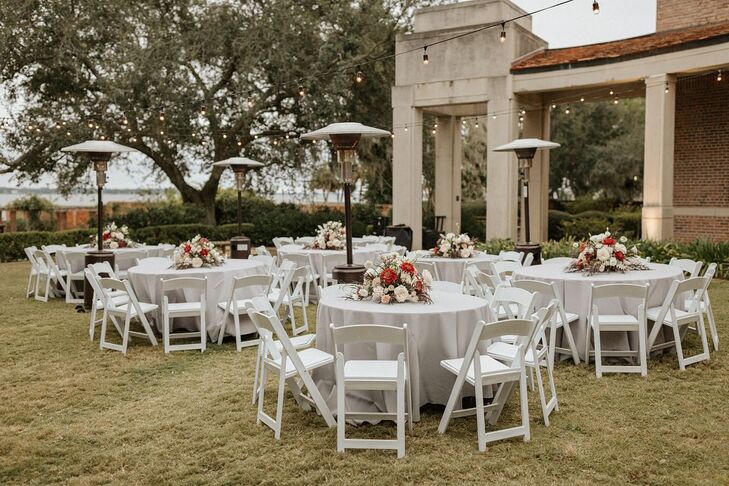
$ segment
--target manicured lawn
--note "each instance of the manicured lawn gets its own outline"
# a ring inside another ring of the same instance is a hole
[[[436,432],[442,409],[429,406],[407,441],[406,458],[397,461],[394,452],[362,451],[335,452],[335,429],[328,429],[317,415],[300,411],[288,394],[281,442],[276,442],[267,426],[257,425],[250,399],[255,352],[252,348],[236,354],[233,344],[209,345],[207,353],[183,352],[165,356],[161,348],[136,340],[126,357],[116,352],[99,350],[87,337],[87,317],[59,300],[45,304],[24,298],[28,266],[20,262],[0,266],[0,483],[102,482],[199,484],[204,483],[429,483],[492,482],[537,483],[729,483],[729,327],[729,281],[715,282],[710,289],[724,349],[713,354],[710,363],[694,365],[682,373],[672,355],[650,362],[647,380],[635,375],[609,375],[597,381],[592,367],[559,364],[555,370],[561,411],[554,413],[549,429],[542,424],[536,393],[530,395],[532,438],[528,444],[516,439],[493,444],[485,454],[478,453],[474,418],[455,419],[444,436]],[[393,423],[348,430],[363,436],[395,436]],[[516,399],[502,417],[502,425],[515,422]]]

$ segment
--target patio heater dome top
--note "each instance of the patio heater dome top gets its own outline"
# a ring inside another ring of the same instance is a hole
[[[134,148],[119,144],[114,142],[101,140],[88,140],[84,142],[62,148],[61,151],[66,152],[80,152],[103,153],[130,152],[138,152]]]
[[[554,142],[533,138],[527,138],[525,139],[516,139],[511,142],[493,149],[493,151],[503,152],[508,151],[528,149],[551,149],[560,147],[560,144]]]
[[[323,140],[330,139],[330,135],[360,135],[361,138],[373,138],[390,136],[392,134],[389,131],[367,126],[357,122],[343,122],[341,123],[334,123],[314,131],[301,135],[301,139],[312,140]]]
[[[230,166],[231,168],[240,167],[262,167],[264,164],[260,162],[250,159],[243,157],[233,157],[215,162],[211,165],[216,166],[222,166],[226,167]]]

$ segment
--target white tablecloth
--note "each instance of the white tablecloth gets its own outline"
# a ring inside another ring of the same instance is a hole
[[[287,254],[296,253],[310,255],[315,273],[320,275],[324,272],[322,255],[332,255],[334,254],[343,256],[343,262],[346,262],[346,251],[342,250],[326,250],[306,248],[301,245],[285,245],[277,250],[277,255],[284,256]],[[369,250],[366,248],[353,248],[353,263],[364,264],[368,261],[374,262],[379,254],[378,252]],[[326,273],[330,273],[333,267],[326,268]]]
[[[56,251],[62,251],[66,257],[73,273],[84,270],[84,259],[86,254],[91,251],[95,251],[97,247],[67,247]],[[109,249],[104,250],[114,253],[116,257],[129,252],[144,251],[145,257],[158,257],[162,256],[163,248],[156,246],[148,246],[143,246],[130,248],[130,247],[121,248],[113,250]],[[119,270],[128,270],[135,263],[131,260],[127,262],[122,261]],[[59,261],[59,268],[64,269],[65,266],[62,261]]]
[[[458,258],[436,257],[427,256],[418,258],[424,262],[430,262],[434,263],[436,267],[441,280],[450,282],[461,283],[465,267],[469,264],[478,261],[495,261],[500,258],[495,255],[491,255],[484,253],[480,253],[472,258]]]
[[[131,267],[128,272],[130,281],[137,296],[140,301],[156,304],[160,306],[160,311],[154,316],[157,329],[162,331],[161,309],[163,298],[161,279],[167,279],[183,277],[207,278],[206,300],[207,298],[206,324],[208,336],[213,340],[217,339],[224,312],[218,306],[218,302],[228,302],[234,278],[265,273],[264,264],[254,260],[229,259],[219,267],[177,270],[166,265],[153,264]],[[170,302],[199,301],[200,297],[199,293],[192,290],[172,291],[167,293]],[[199,320],[192,318],[177,318],[172,320],[172,330],[181,329],[192,331],[199,330]],[[243,334],[255,332],[255,328],[246,315],[241,315],[241,330]],[[233,335],[233,319],[228,317],[226,324],[226,335]],[[255,297],[255,288],[248,293],[242,289],[238,294],[239,298]]]
[[[485,302],[478,298],[461,294],[436,290],[431,290],[432,304],[417,303],[379,304],[368,301],[353,301],[344,298],[344,289],[341,285],[325,288],[317,310],[316,342],[319,349],[332,353],[334,349],[329,325],[377,324],[401,327],[403,323],[407,323],[409,334],[409,352],[414,421],[419,419],[419,407],[429,403],[446,404],[456,377],[440,367],[440,360],[463,357],[477,322],[487,318],[487,307]],[[352,392],[347,395],[348,409],[360,411],[396,411],[395,393],[369,392]],[[345,359],[396,359],[402,347],[379,344],[357,344],[344,347]],[[336,393],[333,367],[324,367],[315,374],[315,380],[332,410],[336,410]]]
[[[566,273],[564,264],[548,264],[521,268],[514,273],[513,280],[529,279],[556,283],[565,309],[580,316],[579,323],[573,323],[571,329],[577,345],[580,356],[584,358],[586,327],[586,318],[588,314],[591,286],[618,283],[637,284],[641,285],[650,284],[648,295],[648,308],[662,305],[674,280],[683,280],[682,271],[677,267],[661,264],[649,264],[649,270],[631,271],[624,273],[602,273],[589,276],[582,273]],[[612,332],[605,333],[602,341],[604,349],[638,349],[638,340],[636,336],[625,333]],[[598,307],[601,312],[617,314],[627,313],[637,316],[637,306],[634,299],[619,299],[603,299],[598,302]],[[548,304],[545,298],[538,302],[539,307]],[[561,345],[567,347],[566,338]]]

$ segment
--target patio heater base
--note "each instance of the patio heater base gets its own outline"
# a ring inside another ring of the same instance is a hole
[[[517,252],[524,252],[525,257],[527,253],[531,253],[534,255],[534,259],[531,265],[537,265],[541,264],[541,245],[538,243],[518,243],[515,248]]]
[[[361,284],[366,270],[363,265],[355,264],[342,264],[334,267],[332,274],[332,277],[340,283],[347,284]]]
[[[85,256],[85,268],[90,264],[105,262],[109,262],[113,270],[115,263],[115,257],[114,252],[94,250],[96,251],[88,252]],[[88,311],[92,308],[93,295],[94,291],[89,282],[84,278],[84,309]]]
[[[250,254],[251,246],[251,240],[246,236],[241,235],[231,238],[230,242],[231,246],[231,258],[236,259],[247,259]]]

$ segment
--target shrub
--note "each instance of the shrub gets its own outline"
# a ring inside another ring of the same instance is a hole
[[[93,231],[85,229],[73,230],[53,232],[43,231],[35,231],[4,233],[0,233],[0,262],[15,261],[25,259],[24,248],[34,246],[40,248],[44,245],[59,244],[64,244],[71,246],[82,243],[88,243]]]
[[[639,238],[641,234],[641,229],[642,217],[641,212],[619,212],[613,214],[613,220],[611,228],[619,232],[629,238],[634,239]]]
[[[205,221],[205,211],[203,207],[197,205],[169,202],[163,203],[149,204],[142,208],[136,208],[118,216],[114,216],[113,220],[119,225],[126,225],[130,228],[141,228],[149,226],[171,225],[182,224],[200,223]],[[91,221],[92,227],[95,223]]]
[[[237,224],[231,224],[215,226],[211,226],[202,224],[181,224],[175,225],[150,226],[150,227],[136,229],[131,231],[131,236],[133,240],[149,244],[168,243],[177,245],[182,242],[193,238],[198,234],[202,235],[213,241],[224,241],[238,235]],[[242,233],[248,235],[252,232],[253,226],[249,224],[242,224]]]
[[[542,243],[542,258],[543,260],[556,257],[571,257],[575,253],[574,244],[576,240],[572,238],[565,238],[558,240],[551,240]]]
[[[477,244],[477,249],[485,252],[489,254],[494,254],[498,255],[500,251],[513,251],[515,247],[515,243],[510,239],[491,239]]]
[[[589,196],[583,196],[571,201],[563,201],[562,203],[566,212],[573,214],[578,214],[587,211],[600,211],[602,212],[616,208],[619,205],[617,201],[600,198],[596,199]]]
[[[566,236],[564,226],[565,222],[574,220],[574,216],[566,212],[558,210],[548,210],[548,233],[549,237],[556,240],[560,240]]]
[[[485,238],[485,225],[486,213],[485,202],[482,201],[464,202],[461,208],[461,231],[468,234],[473,237],[483,241]]]

